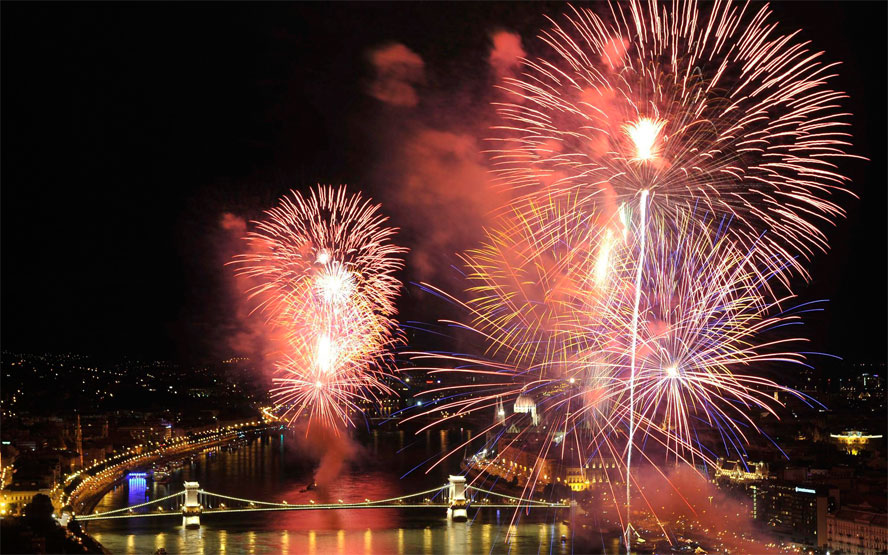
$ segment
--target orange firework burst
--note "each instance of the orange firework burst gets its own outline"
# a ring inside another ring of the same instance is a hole
[[[238,273],[257,284],[247,292],[271,327],[283,331],[288,346],[276,365],[274,396],[291,422],[307,411],[309,422],[317,421],[334,428],[352,423],[349,414],[360,400],[371,399],[382,393],[393,393],[381,380],[389,367],[390,348],[400,340],[393,317],[395,313],[394,301],[402,283],[394,276],[404,265],[400,256],[406,250],[390,242],[397,229],[384,226],[386,218],[379,213],[380,206],[363,199],[360,194],[348,195],[345,187],[320,186],[305,197],[294,190],[291,197],[283,198],[279,206],[266,212],[268,218],[256,224],[256,230],[247,235],[248,251],[234,258]]]

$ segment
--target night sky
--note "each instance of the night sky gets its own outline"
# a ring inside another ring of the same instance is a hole
[[[400,241],[413,249],[404,280],[433,279],[447,286],[455,249],[477,235],[481,222],[472,223],[472,198],[442,199],[438,227],[458,229],[454,237],[437,240],[428,217],[420,222],[403,196],[404,183],[415,177],[403,162],[424,153],[404,149],[418,129],[439,132],[441,139],[485,136],[484,129],[495,122],[490,104],[495,77],[488,63],[492,33],[502,29],[520,34],[528,55],[540,51],[535,32],[548,24],[542,15],[562,13],[564,4],[349,4],[265,5],[136,3],[66,4],[2,3],[2,348],[14,351],[70,351],[98,355],[202,360],[233,355],[227,338],[235,328],[230,269],[222,266],[232,252],[232,239],[219,224],[224,213],[256,218],[287,190],[322,183],[346,183],[384,202],[393,224],[404,228]],[[871,162],[848,160],[842,168],[860,199],[842,198],[849,217],[827,232],[833,249],[809,265],[814,282],[796,285],[802,300],[829,299],[825,312],[811,315],[803,333],[812,339],[810,350],[833,353],[850,361],[884,362],[886,339],[886,50],[886,3],[790,3],[772,5],[784,33],[802,29],[801,37],[843,64],[832,86],[851,95],[846,105],[853,113],[854,151]],[[423,59],[416,107],[387,105],[368,93],[375,77],[370,53],[390,43],[401,43]],[[405,319],[433,321],[442,315],[416,287],[409,285],[400,305]],[[448,154],[477,158],[454,174],[484,163],[480,141]]]

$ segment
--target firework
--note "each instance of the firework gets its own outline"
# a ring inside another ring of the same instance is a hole
[[[472,327],[495,340],[488,352],[491,356],[500,355],[506,362],[536,371],[549,366],[565,348],[577,349],[576,341],[584,341],[586,349],[593,348],[593,333],[577,333],[578,329],[589,331],[597,328],[589,319],[588,305],[598,295],[607,294],[607,277],[613,233],[610,229],[602,229],[594,219],[578,210],[571,198],[542,204],[532,202],[503,221],[501,227],[491,230],[484,245],[467,253],[464,260],[468,269],[469,293],[472,297],[468,302],[473,318]]]
[[[736,448],[749,440],[738,422],[744,422],[753,430],[759,429],[748,413],[753,408],[770,412],[774,400],[768,393],[778,390],[803,398],[800,394],[764,378],[745,374],[748,368],[762,369],[773,363],[803,364],[804,356],[784,349],[801,340],[796,338],[767,339],[771,331],[798,320],[799,315],[781,311],[780,306],[792,302],[793,295],[771,300],[767,283],[776,276],[774,270],[758,271],[753,263],[755,252],[741,250],[724,228],[697,224],[694,214],[670,220],[668,225],[652,222],[657,233],[648,238],[652,248],[631,299],[627,293],[600,306],[602,326],[612,334],[604,353],[595,353],[595,358],[606,358],[615,369],[630,367],[630,380],[625,419],[639,418],[642,434],[661,434],[670,452],[679,458],[701,454],[694,441],[694,420],[717,431]],[[634,321],[635,334],[620,333],[630,312]]]
[[[837,64],[824,62],[821,53],[810,51],[807,44],[776,33],[767,5],[717,3],[701,8],[691,2],[666,5],[634,1],[601,5],[604,17],[589,9],[578,9],[540,36],[551,49],[551,56],[526,62],[522,77],[506,79],[503,87],[514,101],[500,104],[501,124],[493,155],[502,182],[515,191],[519,203],[536,196],[578,195],[586,210],[616,217],[616,207],[624,203],[637,209],[646,194],[651,216],[668,218],[703,207],[718,215],[733,218],[731,233],[765,260],[806,275],[802,259],[828,246],[821,225],[844,215],[835,195],[848,192],[835,161],[849,156],[848,114],[840,110],[844,94],[827,88]]]
[[[586,468],[590,465],[608,468],[606,486],[616,500],[615,485],[631,483],[628,452],[633,443],[649,445],[636,456],[656,468],[666,462],[716,463],[698,438],[708,436],[739,452],[750,441],[749,430],[759,430],[750,413],[763,410],[776,415],[775,390],[803,399],[801,394],[748,370],[780,363],[804,364],[804,356],[786,349],[799,339],[777,337],[772,330],[798,319],[797,315],[782,313],[779,305],[790,303],[792,296],[769,300],[767,283],[777,275],[772,269],[756,270],[756,252],[741,250],[725,227],[709,222],[706,214],[688,214],[663,222],[656,218],[648,220],[650,249],[643,272],[636,271],[642,234],[606,227],[561,197],[544,207],[529,202],[530,212],[516,211],[498,229],[489,231],[486,244],[467,253],[468,300],[459,303],[471,316],[458,326],[477,334],[488,347],[484,357],[413,353],[419,368],[475,378],[468,384],[427,392],[448,395],[426,411],[446,413],[446,419],[477,413],[503,412],[486,431],[497,437],[486,449],[502,453],[535,453],[521,474],[526,498],[550,479],[548,461],[555,458],[561,467]],[[506,454],[478,464],[503,479],[516,475],[514,470],[497,468],[497,459],[515,460]],[[629,506],[620,515],[628,529]],[[514,412],[505,415],[505,405],[514,405]]]
[[[744,395],[746,380],[736,380],[721,366],[701,372],[670,360],[648,361],[646,349],[659,344],[661,355],[693,348],[684,341],[664,346],[646,334],[645,315],[657,307],[652,297],[681,282],[685,288],[670,295],[672,305],[687,308],[704,301],[700,291],[674,273],[680,260],[689,261],[682,271],[699,278],[718,275],[707,263],[737,264],[734,275],[777,277],[787,288],[793,272],[808,277],[802,263],[816,250],[826,250],[826,238],[819,226],[844,215],[834,196],[849,192],[835,162],[850,155],[846,118],[840,107],[844,94],[826,88],[835,68],[791,36],[777,36],[767,7],[713,3],[702,10],[694,3],[633,2],[608,4],[605,18],[588,9],[574,9],[563,25],[555,24],[541,35],[553,55],[525,62],[523,74],[503,84],[513,100],[498,107],[504,122],[493,154],[501,181],[514,192],[514,209],[533,219],[539,199],[571,198],[583,214],[594,214],[605,223],[621,222],[631,250],[624,250],[632,278],[621,280],[630,298],[610,305],[619,315],[591,337],[614,336],[607,345],[622,345],[613,367],[626,385],[626,401],[617,412],[629,422],[625,472],[629,476],[636,429],[653,430],[654,412],[665,410],[666,441],[677,454],[687,447],[690,414],[706,405],[708,424],[734,422],[711,403],[713,389],[742,398],[745,409],[756,403]],[[720,330],[725,336],[708,338],[727,349],[721,359],[746,361],[749,346],[732,339],[758,333],[756,311],[775,310],[780,298],[769,300],[730,280],[721,281],[722,293],[753,304],[732,305],[738,324]],[[690,218],[727,225],[730,238],[691,226]],[[686,241],[708,243],[706,258],[692,257]],[[657,266],[665,250],[672,252],[671,266]],[[769,278],[756,285],[774,295]],[[681,330],[679,322],[662,322],[665,329]],[[628,520],[631,479],[625,481]],[[595,359],[614,358],[597,349]],[[601,252],[612,257],[610,245],[600,246]],[[605,262],[594,273],[606,277]],[[684,314],[685,321],[706,311]],[[626,521],[626,543],[629,547],[629,525]]]
[[[406,250],[390,242],[396,230],[385,226],[386,218],[380,214],[379,207],[357,194],[348,195],[345,187],[320,186],[305,196],[295,192],[281,200],[280,205],[266,212],[266,219],[256,223],[256,230],[247,235],[247,252],[234,258],[238,274],[256,284],[247,292],[270,326],[287,338],[276,364],[275,387],[272,392],[290,422],[306,412],[310,422],[319,422],[335,429],[352,423],[348,415],[362,401],[393,392],[382,382],[390,362],[390,348],[400,340],[393,318],[395,311],[394,302],[401,285],[395,274],[404,265],[400,256]]]

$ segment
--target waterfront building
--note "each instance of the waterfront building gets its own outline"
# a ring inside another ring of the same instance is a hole
[[[529,414],[531,418],[531,422],[533,426],[538,426],[540,423],[540,418],[536,408],[536,404],[530,396],[526,394],[522,394],[517,397],[514,406],[514,413],[518,413]]]
[[[870,505],[844,507],[832,515],[827,515],[827,544],[830,551],[858,555],[879,555],[888,552],[888,516],[883,512],[875,512]]]
[[[724,480],[740,484],[752,482],[759,482],[770,478],[769,468],[766,462],[744,462],[737,460],[727,460],[723,458],[719,458],[713,472],[716,481]]]
[[[6,489],[0,490],[0,516],[20,516],[23,509],[38,494],[43,494],[49,497],[51,491],[49,487],[35,488],[30,484],[17,486],[13,485]]]
[[[752,501],[752,517],[766,526],[771,533],[789,542],[808,547],[825,547],[827,543],[827,516],[831,505],[835,506],[835,501],[838,497],[838,489],[826,486],[780,481],[766,481],[750,486]]]
[[[755,487],[772,478],[767,462],[756,462],[737,460],[728,460],[720,457],[712,470],[713,482],[721,489],[743,495],[751,500],[759,489]],[[752,507],[750,504],[750,516],[752,516]]]
[[[617,470],[617,464],[615,460],[607,458],[597,458],[582,467],[567,467],[563,482],[574,491],[578,492],[587,490],[606,483],[616,484],[620,483],[620,474]]]

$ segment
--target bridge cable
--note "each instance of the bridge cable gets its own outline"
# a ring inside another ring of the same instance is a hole
[[[372,501],[368,502],[350,503],[347,505],[359,505],[363,506],[389,502],[410,498],[440,491],[450,486],[447,483],[446,485],[425,491],[408,494],[398,497]],[[221,498],[235,501],[265,505],[276,507],[288,507],[299,506],[298,504],[278,503],[238,498],[224,495],[204,490],[197,490],[202,494],[215,496]],[[342,506],[343,504],[336,503],[336,504],[331,503],[329,504],[312,504],[312,506],[324,507],[328,506],[331,507]]]
[[[107,511],[100,513],[95,513],[83,515],[78,517],[79,519],[83,519],[113,514],[154,504],[176,497],[180,495],[184,495],[185,491],[180,491],[180,492],[139,504],[118,509]]]

